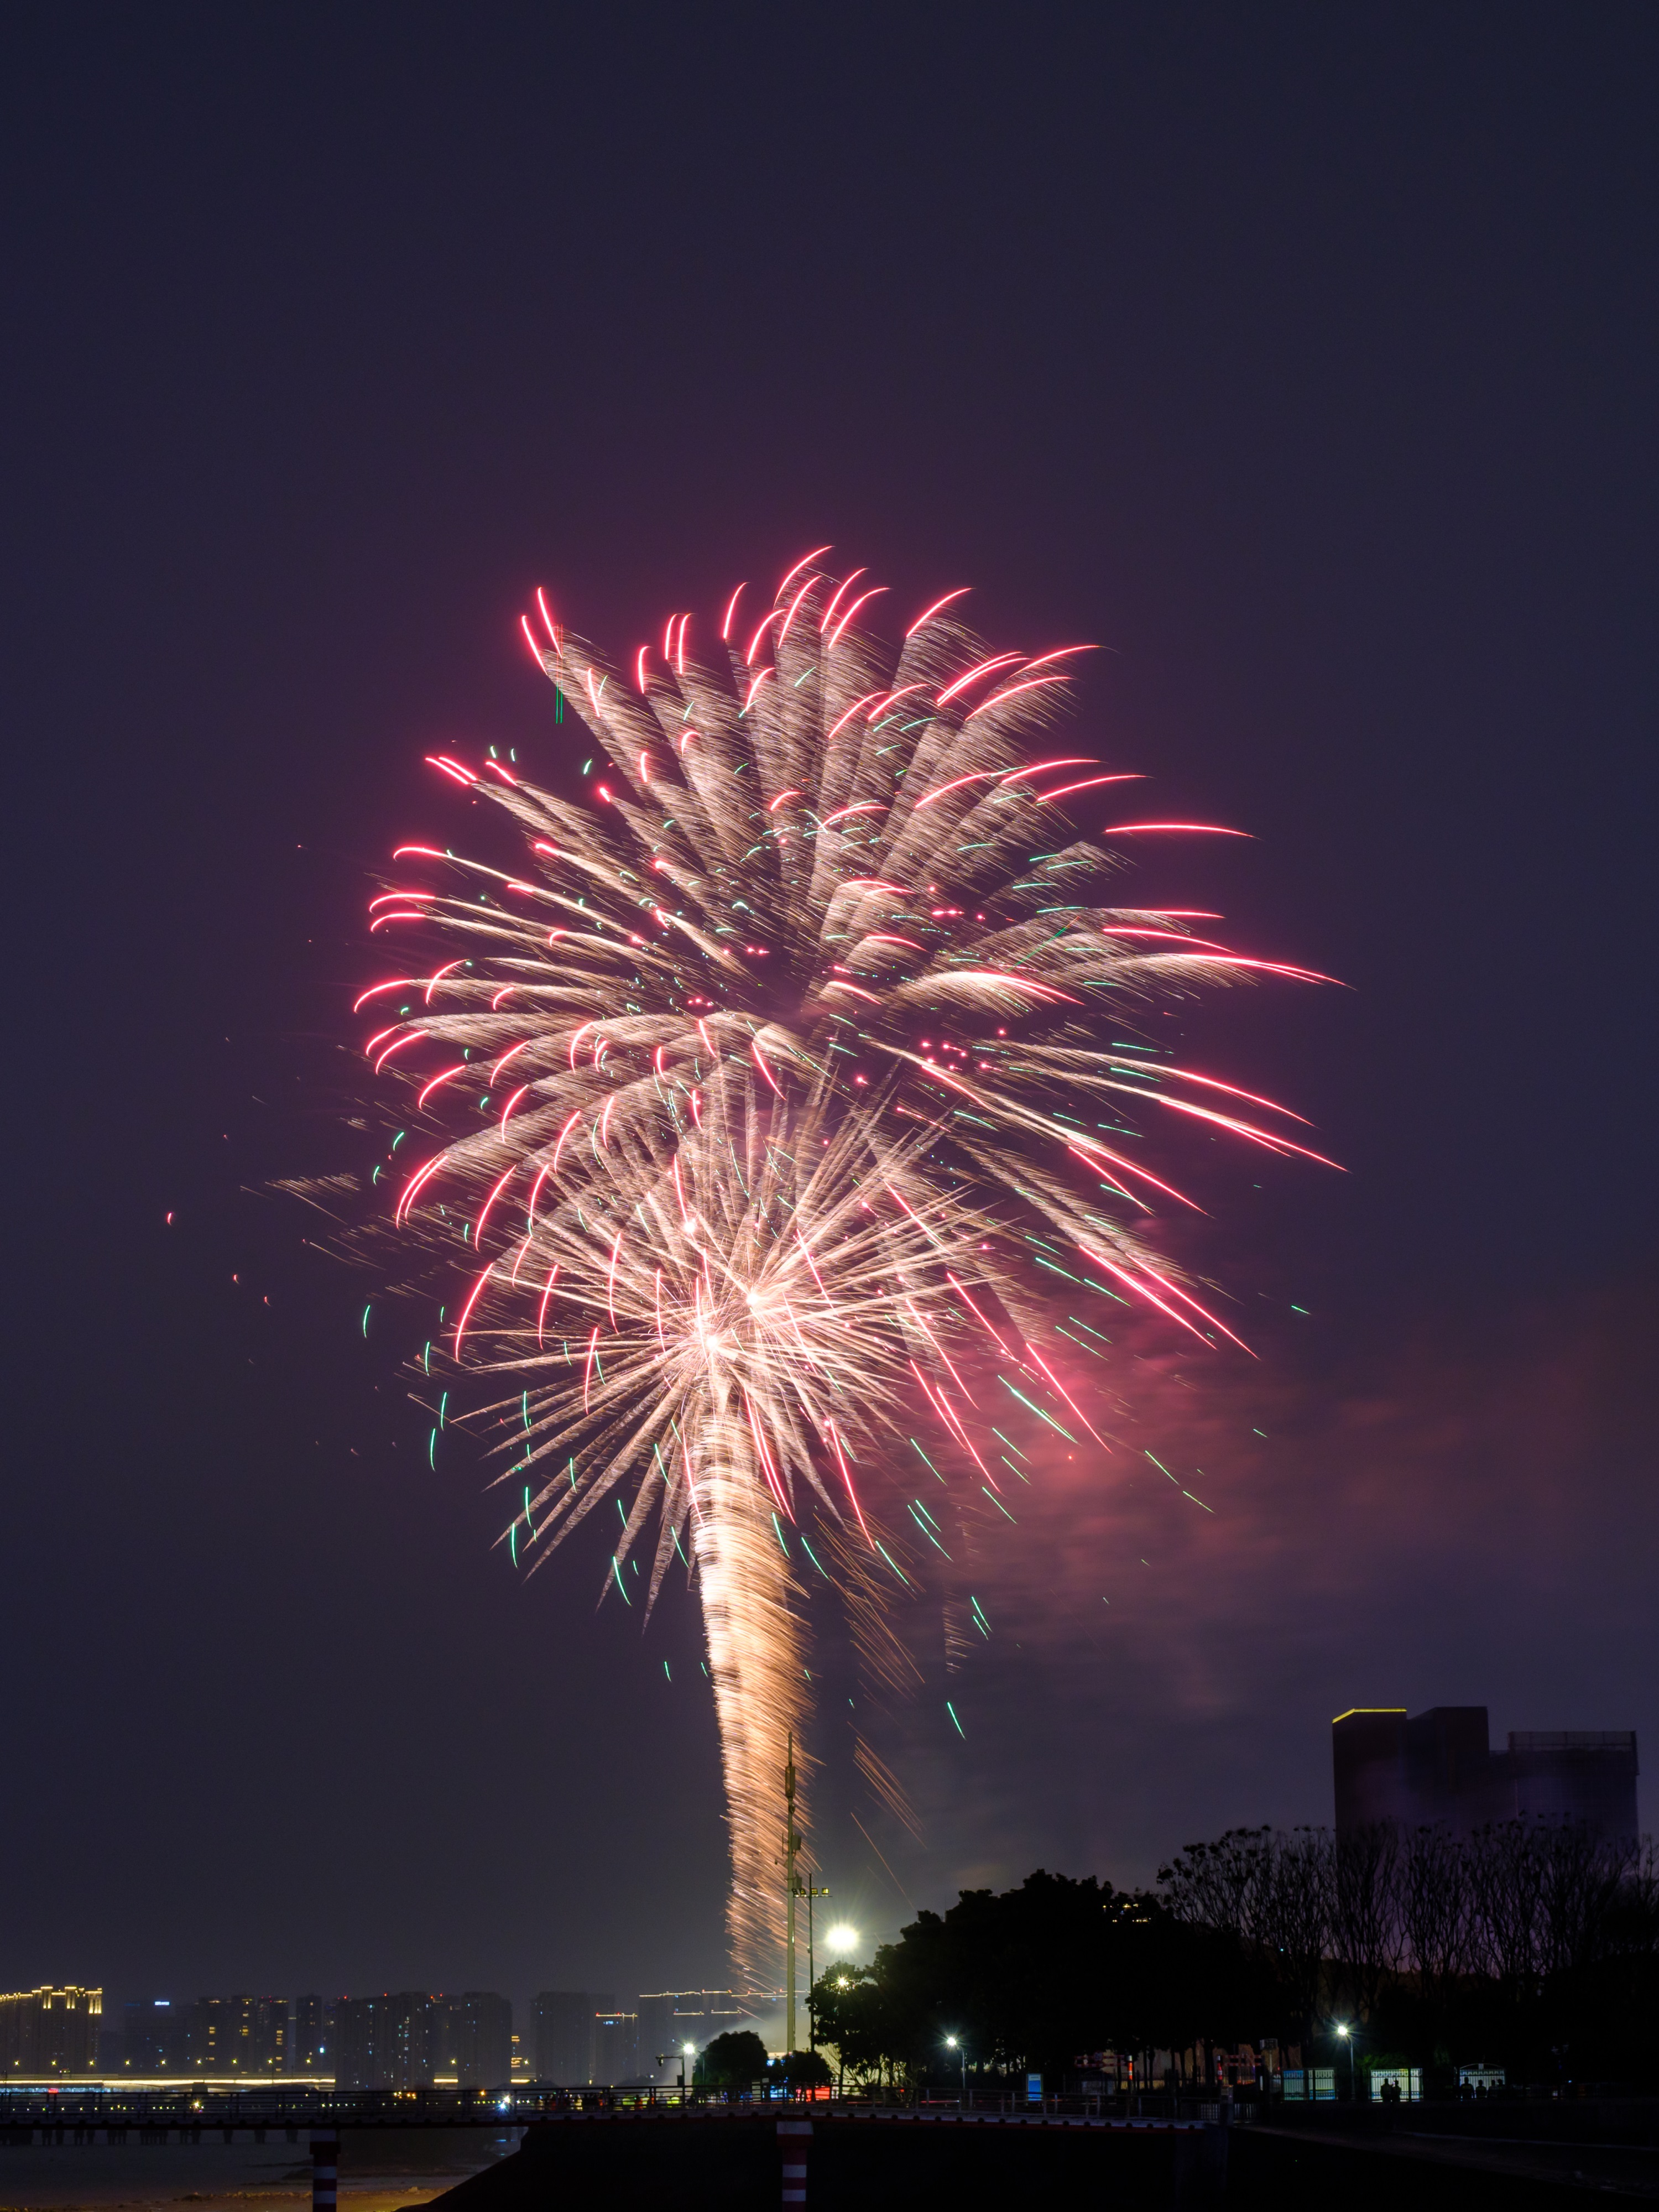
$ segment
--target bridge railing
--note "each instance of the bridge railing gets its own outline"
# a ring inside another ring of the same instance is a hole
[[[184,2081],[164,2088],[70,2082],[56,2087],[0,2082],[0,2128],[58,2126],[194,2130],[351,2127],[515,2126],[555,2113],[696,2110],[716,2111],[751,2101],[749,2095],[699,2085],[686,2089],[649,2085],[503,2087],[492,2089],[354,2089],[336,2086],[250,2087]]]
[[[392,2128],[518,2128],[558,2117],[673,2114],[708,2118],[795,2110],[805,2114],[951,2113],[1034,2119],[1049,2116],[1103,2119],[1216,2121],[1223,2117],[1219,2103],[1196,2100],[1048,2094],[1041,2101],[975,2087],[963,2096],[945,2087],[921,2089],[904,2098],[874,2092],[836,2095],[825,2089],[796,2100],[711,2086],[520,2086],[487,2090],[359,2090],[337,2087],[247,2087],[182,2082],[165,2089],[74,2083],[57,2087],[0,2082],[0,2136],[40,2129],[73,2132],[82,2141],[99,2132],[178,2133],[183,2140],[200,2140],[213,2130],[252,2132]]]

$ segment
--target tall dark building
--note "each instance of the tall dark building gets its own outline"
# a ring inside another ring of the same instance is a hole
[[[195,2071],[210,2078],[240,2075],[274,2075],[288,2071],[289,2001],[286,1998],[244,1994],[198,1998],[195,2009],[193,2046]]]
[[[602,2083],[622,2084],[643,2081],[650,2077],[641,2069],[641,2047],[638,2012],[617,2008],[596,2014],[594,2033],[593,2080]]]
[[[453,2078],[459,2087],[495,2087],[510,2085],[513,2042],[512,2008],[509,1999],[494,1993],[467,1992],[459,1996],[434,1996],[428,2049],[434,2080]]]
[[[1339,1835],[1382,1821],[1406,1826],[1443,1826],[1462,1836],[1489,1825],[1519,1819],[1583,1822],[1618,1840],[1634,1841],[1638,1835],[1637,1739],[1633,1731],[1510,1732],[1505,1751],[1492,1751],[1486,1707],[1436,1707],[1410,1718],[1404,1709],[1354,1709],[1332,1723],[1335,1824]]]
[[[295,2075],[331,2075],[334,2071],[333,2029],[335,2008],[332,2002],[313,1992],[294,1998],[289,2071]]]
[[[342,1997],[336,2006],[333,2073],[337,2086],[343,2088],[406,2090],[431,2079],[427,2063],[430,2000],[425,1992],[401,1992],[359,1998]]]
[[[167,1999],[125,2001],[121,2008],[121,2072],[139,2078],[187,2075],[192,2069],[195,2006]]]
[[[495,2087],[510,2081],[512,2028],[510,2001],[494,1993],[470,1992],[457,1996],[409,1991],[362,1998],[342,1998],[335,2008],[333,2072],[337,2086],[349,2088],[407,2090],[443,2081],[470,2087]]]
[[[533,2000],[532,2063],[538,2081],[565,2087],[587,2087],[605,2078],[596,2071],[597,2018],[613,2012],[617,2002],[614,1994],[586,1991],[542,1991]]]
[[[69,1985],[0,1995],[0,2075],[20,2080],[92,2074],[95,2069],[102,2010],[102,1990]]]

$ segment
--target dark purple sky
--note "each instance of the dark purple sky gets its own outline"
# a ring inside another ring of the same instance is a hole
[[[8,752],[14,990],[5,1522],[9,1776],[0,1982],[100,1978],[117,1994],[235,1987],[647,1985],[725,1978],[714,1729],[683,1599],[641,1640],[578,1547],[526,1584],[489,1547],[502,1517],[459,1448],[432,1475],[390,1344],[362,1341],[360,1284],[311,1254],[269,1179],[330,1162],[368,871],[398,837],[446,820],[421,754],[501,740],[566,774],[571,749],[514,629],[532,586],[616,652],[830,538],[912,605],[963,580],[999,643],[1100,640],[1078,722],[1169,808],[1251,829],[1254,843],[1149,858],[1146,899],[1226,908],[1237,939],[1341,976],[1351,989],[1240,993],[1188,1024],[1205,1062],[1297,1104],[1350,1173],[1235,1164],[1194,1259],[1238,1295],[1261,1359],[1194,1358],[1148,1330],[1118,1369],[1128,1440],[1108,1464],[1046,1468],[983,1573],[994,1636],[949,1689],[918,1609],[927,1686],[888,1735],[924,1827],[915,1843],[849,1794],[827,1723],[819,1846],[831,1886],[873,1933],[973,1881],[1051,1867],[1142,1880],[1182,1842],[1235,1823],[1328,1814],[1329,1717],[1352,1702],[1488,1702],[1495,1727],[1635,1726],[1656,1746],[1652,1279],[1656,17],[1647,8],[846,9],[13,8],[1,33]],[[1205,1474],[1212,1518],[1183,1507],[1135,1449]]]

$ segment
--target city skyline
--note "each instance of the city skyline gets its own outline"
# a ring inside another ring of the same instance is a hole
[[[106,2028],[103,1988],[50,1987],[31,1993],[40,2017],[31,2028],[18,2024],[22,1996],[0,1994],[0,2071],[26,2072],[66,2024],[80,2056],[72,2065],[35,2064],[36,2072],[94,2072],[134,2079],[321,2078],[362,2089],[541,2081],[571,2086],[628,2081],[672,2083],[680,2059],[732,2026],[771,2026],[780,2050],[787,2050],[786,1989],[698,1988],[680,1990],[539,1990],[526,2002],[495,1992],[423,1991],[111,1999]],[[1316,1825],[1340,1841],[1391,1825],[1403,1834],[1436,1827],[1460,1843],[1507,1824],[1582,1828],[1616,1844],[1634,1846],[1640,1838],[1638,1736],[1628,1729],[1509,1730],[1505,1750],[1493,1751],[1486,1706],[1437,1706],[1410,1717],[1403,1707],[1354,1707],[1331,1722],[1332,1791],[1328,1818]],[[823,1946],[822,1957],[868,1960],[880,1946],[842,1918]],[[796,1952],[802,1991],[811,1985],[804,1924]]]

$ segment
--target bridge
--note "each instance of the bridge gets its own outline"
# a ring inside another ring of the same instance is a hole
[[[761,2098],[715,2087],[671,2087],[624,2085],[566,2087],[372,2090],[285,2084],[246,2087],[180,2081],[175,2087],[110,2083],[0,2083],[0,2139],[50,2130],[57,2141],[202,2140],[282,2131],[296,2142],[301,2130],[520,2128],[550,2120],[614,2117],[717,2120],[818,2115],[826,2118],[958,2118],[1012,2125],[1200,2125],[1219,2118],[1218,2106],[1146,2098],[1134,2100],[1149,2109],[1132,2116],[1120,2101],[1095,2096],[1047,2097],[1036,2106],[1014,2097],[971,2090],[966,2099],[937,2093],[900,2106],[869,2097]]]
[[[854,2165],[913,2169],[924,2201],[943,2166],[981,2171],[1016,2156],[1015,2179],[1034,2184],[1059,2154],[1073,2165],[1087,2142],[1122,2145],[1111,2166],[1145,2167],[1148,2157],[1182,2183],[1224,2172],[1225,2134],[1213,2110],[1157,2118],[1103,2111],[1100,2098],[1048,2098],[1041,2106],[979,2094],[902,2106],[825,2096],[793,2101],[699,2087],[383,2091],[284,2086],[245,2087],[181,2082],[177,2086],[0,2084],[0,2146],[233,2142],[239,2135],[309,2142],[313,2212],[336,2212],[340,2140],[345,2132],[445,2129],[511,2130],[521,2136],[520,2154],[490,2170],[505,2183],[497,2212],[538,2212],[550,2193],[631,2203],[648,2175],[647,2197],[718,2173],[722,2195],[741,2203],[763,2143],[782,2156],[783,2202],[803,2204],[809,2147],[843,2166],[857,2137],[865,2148]]]
[[[217,2130],[231,2141],[238,2132],[284,2130],[295,2141],[301,2130],[519,2126],[573,2096],[636,2095],[643,2101],[673,2093],[450,2090],[373,2091],[283,2084],[255,2087],[181,2081],[176,2087],[132,2086],[124,2083],[0,2083],[0,2134],[49,2128],[88,2142],[103,2134],[119,2142],[133,2133],[155,2141],[174,2132],[185,2141],[199,2141]]]

